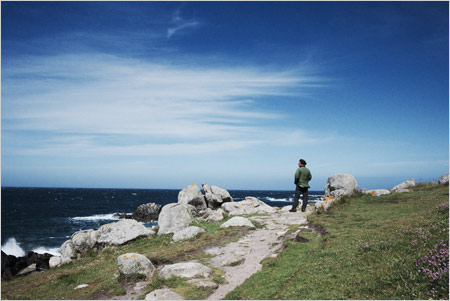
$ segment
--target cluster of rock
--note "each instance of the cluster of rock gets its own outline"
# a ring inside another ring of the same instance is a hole
[[[49,259],[53,256],[50,254],[39,254],[32,251],[26,252],[25,256],[18,257],[11,255],[7,255],[2,250],[1,255],[1,280],[9,280],[16,276],[25,275],[33,272],[46,270],[50,268],[49,265]]]
[[[350,174],[340,173],[330,176],[327,180],[324,190],[324,194],[321,198],[321,200],[316,202],[315,205],[316,210],[322,209],[327,210],[333,202],[337,201],[340,197],[349,196],[358,191],[375,196],[379,196],[389,194],[394,192],[399,193],[409,192],[409,188],[416,186],[414,179],[409,179],[397,185],[391,189],[359,190],[356,179]],[[449,183],[449,173],[439,177],[438,184],[444,184]]]
[[[148,236],[155,234],[153,230],[147,228],[137,221],[128,219],[103,225],[97,230],[92,229],[75,232],[72,236],[71,239],[64,242],[60,249],[61,257],[50,258],[51,267],[77,259],[81,254],[89,249],[96,248],[102,248],[107,246],[120,245],[124,244],[139,237]]]

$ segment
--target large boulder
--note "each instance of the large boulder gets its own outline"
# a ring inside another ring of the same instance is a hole
[[[60,248],[61,258],[62,263],[64,264],[64,263],[72,261],[72,260],[77,258],[77,251],[73,243],[72,244],[72,240],[66,240],[68,241],[64,242]]]
[[[409,179],[396,186],[391,190],[396,191],[401,191],[410,187],[414,187],[416,184],[414,180],[415,179]]]
[[[444,175],[443,174],[440,178],[439,176],[438,183],[439,184],[444,184],[449,183],[449,175],[448,173]]]
[[[94,247],[97,242],[98,234],[98,232],[92,229],[88,229],[90,230],[84,230],[76,232],[73,234],[71,239],[73,245],[78,252],[83,252]]]
[[[196,208],[193,206],[188,204],[172,203],[164,206],[161,211],[158,220],[159,229],[158,231],[158,235],[163,234],[174,233],[188,227],[193,220],[196,213]]]
[[[222,209],[230,215],[247,215],[256,214],[275,213],[277,210],[256,198],[254,197],[246,197],[245,200],[238,202],[231,202],[222,204]]]
[[[162,208],[162,205],[154,203],[147,203],[141,205],[137,207],[136,211],[132,214],[132,218],[140,222],[149,222],[157,220],[160,212]]]
[[[148,258],[143,255],[136,253],[127,253],[122,255],[117,258],[118,267],[120,274],[125,275],[138,274],[142,274],[147,276],[147,278],[151,278],[156,270],[152,263]]]
[[[177,264],[166,265],[159,271],[159,276],[165,279],[167,279],[173,276],[181,277],[186,278],[207,278],[212,274],[212,270],[208,267],[200,263],[194,262],[182,262]]]
[[[246,227],[255,228],[255,227],[249,219],[243,217],[237,216],[235,217],[234,217],[229,220],[221,225],[220,228],[239,227]]]
[[[193,226],[191,226],[174,233],[173,238],[174,241],[179,241],[188,239],[192,238],[201,233],[205,232],[205,230],[199,227]]]
[[[145,226],[134,220],[129,220],[127,219],[116,222],[103,225],[97,230],[97,244],[102,245],[121,245],[127,242],[135,239],[140,237],[152,235],[155,233],[150,229],[146,228]]]
[[[210,221],[214,222],[223,220],[224,216],[224,211],[220,208],[214,211],[210,214],[209,215],[206,219],[206,221]]]
[[[206,204],[205,199],[199,188],[195,183],[184,188],[179,192],[178,197],[178,203],[181,204],[186,204],[194,206],[198,211],[203,210],[207,208]]]
[[[206,183],[202,183],[202,187],[205,194],[205,199],[208,207],[214,209],[219,208],[223,203],[228,202],[233,202],[233,199],[227,190],[220,188],[216,186],[210,186]]]
[[[337,198],[339,197],[352,195],[357,188],[357,183],[355,178],[350,174],[342,173],[338,173],[340,174],[335,174],[329,177],[327,181],[326,185],[324,189],[325,195],[326,197],[331,196]]]

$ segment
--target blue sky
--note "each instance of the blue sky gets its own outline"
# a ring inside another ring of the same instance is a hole
[[[449,2],[15,2],[1,1],[2,98],[1,163],[2,186],[157,188],[182,188],[192,183],[207,183],[229,189],[294,189],[293,176],[299,159],[304,157],[313,175],[311,190],[323,190],[328,176],[337,173],[352,173],[362,189],[390,188],[409,178],[419,181],[435,180],[449,170]]]

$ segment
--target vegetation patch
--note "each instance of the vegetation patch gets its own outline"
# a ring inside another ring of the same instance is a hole
[[[420,184],[408,193],[399,193],[377,197],[360,194],[350,198],[345,198],[343,202],[336,202],[330,210],[321,214],[314,213],[308,216],[309,225],[318,230],[313,232],[300,232],[302,236],[310,241],[306,243],[296,243],[291,240],[283,243],[284,248],[277,258],[271,258],[263,261],[263,269],[227,295],[224,299],[320,299],[324,300],[347,299],[449,299],[448,272],[448,239],[449,231],[448,202],[448,186],[432,184]],[[319,227],[326,230],[326,236],[320,236]]]

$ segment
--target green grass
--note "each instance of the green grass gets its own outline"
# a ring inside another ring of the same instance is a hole
[[[329,234],[319,237],[316,232],[301,231],[301,236],[308,239],[309,243],[298,243],[291,240],[284,243],[284,249],[277,258],[269,258],[263,261],[263,269],[226,296],[224,299],[411,299],[448,298],[448,279],[438,294],[431,295],[427,278],[417,272],[416,260],[428,254],[429,250],[442,240],[448,245],[448,209],[439,209],[438,205],[449,202],[448,185],[442,186],[431,184],[419,184],[412,193],[396,193],[378,197],[360,194],[354,197],[344,199],[327,212],[309,215],[308,219],[310,223],[324,227]]]
[[[44,272],[16,278],[10,281],[2,281],[1,290],[3,299],[36,300],[52,300],[71,299],[75,300],[98,299],[108,299],[112,296],[125,295],[124,282],[142,281],[140,275],[123,277],[119,273],[117,266],[117,257],[125,253],[132,252],[139,253],[149,258],[155,266],[159,266],[183,261],[198,260],[204,263],[208,262],[209,255],[205,254],[203,250],[209,246],[226,244],[245,234],[248,229],[234,227],[220,230],[220,223],[195,222],[207,231],[193,239],[174,243],[169,235],[156,235],[149,238],[138,239],[123,246],[106,248],[100,251],[91,250],[84,254],[81,259]],[[164,285],[175,287],[177,292],[183,292],[188,299],[203,299],[211,292],[206,289],[199,289],[188,284],[184,281],[168,281],[154,278],[149,281],[148,293],[152,288]],[[223,273],[217,269],[213,269],[213,281],[220,283]],[[89,284],[89,287],[77,290],[73,289],[80,284]],[[187,286],[183,290],[181,286]]]

